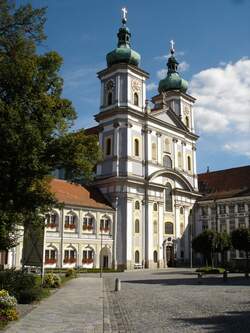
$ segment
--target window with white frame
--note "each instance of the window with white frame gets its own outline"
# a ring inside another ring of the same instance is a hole
[[[136,219],[135,222],[135,233],[140,233],[140,223],[139,219]]]
[[[51,212],[46,214],[45,215],[45,223],[46,227],[51,228],[56,228],[58,224],[58,218],[59,218],[57,213],[55,212]]]
[[[157,203],[154,203],[153,206],[153,211],[157,212],[158,208],[158,207]]]
[[[140,143],[138,138],[135,138],[134,141],[134,155],[135,157],[139,157],[140,155]]]
[[[100,231],[103,232],[111,232],[111,222],[109,217],[102,217],[100,220]]]
[[[167,168],[172,168],[172,160],[170,156],[166,155],[164,155],[163,158],[163,166]]]
[[[76,250],[74,249],[67,249],[65,250],[64,251],[64,263],[75,263],[76,261]]]
[[[55,248],[50,248],[45,250],[45,264],[53,264],[57,262],[57,252]]]
[[[135,206],[134,206],[136,210],[139,210],[140,208],[140,202],[139,201],[135,201]]]
[[[140,261],[140,254],[138,250],[136,251],[135,252],[135,263],[139,263]]]
[[[168,183],[166,184],[165,193],[165,211],[172,211],[173,207],[172,198],[172,187],[170,183]]]
[[[83,256],[82,263],[85,264],[89,264],[93,263],[94,257],[94,251],[91,249],[87,249],[87,248],[83,250]]]
[[[153,259],[154,263],[157,263],[158,259],[158,254],[156,250],[153,252]]]
[[[64,227],[67,229],[76,229],[76,224],[77,218],[75,214],[73,213],[69,213],[65,215],[65,220]]]
[[[174,228],[173,223],[171,222],[165,222],[165,234],[173,234]]]
[[[112,141],[111,137],[107,137],[109,138],[106,138],[105,143],[105,155],[107,156],[111,156],[112,154]]]
[[[187,156],[187,167],[189,172],[191,172],[192,166],[191,161],[191,157],[189,156]]]
[[[94,227],[94,220],[93,216],[89,215],[85,215],[83,218],[83,230],[86,231],[93,231]]]
[[[180,152],[179,151],[177,155],[178,159],[178,168],[182,169],[183,166],[182,161],[182,153]]]

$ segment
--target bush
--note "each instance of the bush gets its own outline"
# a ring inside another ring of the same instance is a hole
[[[224,273],[225,269],[220,267],[216,268],[208,267],[202,267],[197,269],[196,268],[196,272],[200,272],[206,274],[220,274]]]
[[[77,277],[77,273],[75,269],[68,269],[65,274],[65,277],[69,277],[76,278]]]
[[[1,290],[0,293],[0,317],[1,321],[5,322],[15,320],[19,319],[18,318],[18,313],[16,308],[17,302],[16,298],[14,296],[10,296],[7,290]]]
[[[32,289],[36,286],[36,278],[34,275],[26,273],[12,269],[6,269],[8,270],[0,271],[0,285],[12,295],[16,297],[19,302],[20,294],[23,290]]]
[[[48,273],[44,275],[43,286],[43,287],[48,288],[57,288],[61,286],[61,280],[60,276],[57,275],[53,273]]]
[[[29,304],[35,301],[40,301],[44,296],[44,292],[45,290],[41,287],[34,287],[36,288],[29,289],[25,289],[20,292],[19,297],[19,303],[22,304]]]

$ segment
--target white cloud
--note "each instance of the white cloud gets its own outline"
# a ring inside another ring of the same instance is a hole
[[[152,91],[157,89],[158,87],[158,85],[154,82],[152,82],[148,84],[147,85],[146,87],[147,91]]]
[[[179,72],[183,72],[188,70],[190,66],[186,61],[181,61],[183,62],[180,62],[178,66],[178,70]]]
[[[218,137],[223,137],[222,148],[228,151],[237,151],[238,153],[250,156],[249,148],[250,144],[250,59],[243,58],[234,63],[220,64],[220,67],[206,69],[193,76],[190,85],[190,91],[193,96],[197,98],[197,102],[195,108],[197,127],[201,133],[210,134],[212,133]]]
[[[158,70],[156,74],[158,79],[162,79],[166,77],[168,69],[167,71],[167,68],[163,68],[163,69]]]

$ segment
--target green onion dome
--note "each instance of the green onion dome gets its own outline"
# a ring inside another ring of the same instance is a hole
[[[182,79],[178,72],[177,71],[178,67],[178,63],[174,56],[174,51],[173,46],[170,51],[171,51],[171,55],[168,60],[167,64],[168,70],[166,78],[162,79],[159,83],[158,88],[159,93],[166,91],[173,90],[179,90],[184,93],[187,91],[188,87],[188,83],[186,80]]]
[[[119,29],[118,35],[117,33],[118,39],[118,43],[117,48],[107,54],[106,58],[108,67],[118,63],[125,63],[130,64],[136,66],[138,66],[141,58],[139,53],[138,53],[132,49],[131,50],[130,44],[131,34],[129,30],[125,25],[126,21],[124,18],[122,22],[123,26]]]

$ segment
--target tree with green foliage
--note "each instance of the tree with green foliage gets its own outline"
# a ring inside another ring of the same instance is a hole
[[[240,228],[234,230],[231,235],[232,244],[235,250],[243,251],[246,253],[247,265],[247,273],[249,273],[249,261],[250,243],[250,230],[246,228]]]
[[[97,136],[87,136],[83,130],[72,132],[71,128],[76,118],[76,113],[70,101],[62,97],[63,81],[59,74],[63,59],[54,51],[43,54],[37,53],[37,46],[45,40],[44,28],[46,8],[35,9],[29,4],[16,8],[13,1],[0,0],[0,159],[0,250],[6,249],[15,245],[16,239],[16,226],[43,222],[42,214],[56,204],[55,197],[49,192],[49,179],[53,170],[57,168],[65,168],[67,176],[71,179],[79,178],[90,179],[94,166],[100,158],[100,153],[97,142]]]
[[[200,234],[193,239],[192,244],[192,248],[193,248],[195,252],[200,253],[204,256],[206,263],[206,265],[211,264],[213,267],[213,254],[215,250],[215,246],[216,232],[215,232],[211,230],[205,230]]]
[[[226,232],[222,232],[220,233],[216,233],[214,243],[215,243],[215,247],[214,251],[221,254],[222,263],[224,266],[226,259],[226,254],[229,249],[230,249],[231,245],[231,239],[230,235]]]

